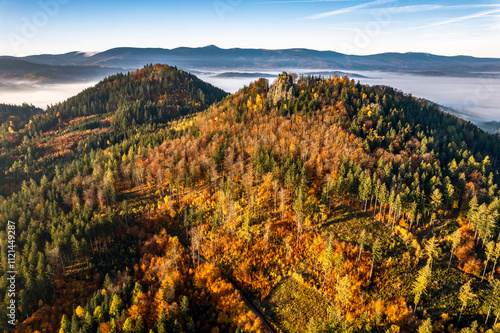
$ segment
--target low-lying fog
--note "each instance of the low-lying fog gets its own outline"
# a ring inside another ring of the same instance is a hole
[[[357,71],[353,72],[338,70],[327,71],[321,70],[288,69],[287,71],[302,74],[312,74],[326,76],[332,76],[335,72],[344,73],[350,73],[351,78],[364,84],[379,85],[388,85],[420,98],[424,98],[446,107],[446,111],[453,113],[465,119],[478,123],[489,121],[500,121],[500,73],[486,77],[471,77],[463,78],[439,76],[425,76],[372,71]],[[15,104],[30,103],[45,109],[48,105],[57,103],[75,95],[86,88],[95,85],[96,81],[91,82],[64,84],[36,84],[22,83],[10,84],[0,83],[0,103]],[[233,93],[261,77],[266,77],[271,83],[281,71],[270,71],[254,70],[252,71],[233,71],[229,73],[217,72],[193,72],[200,78],[226,91]]]
[[[99,81],[58,84],[41,84],[26,82],[18,82],[0,83],[0,103],[9,104],[15,104],[19,105],[23,103],[32,104],[43,109],[46,109],[48,105],[55,104],[63,101],[70,97],[74,96],[83,90],[96,84]]]

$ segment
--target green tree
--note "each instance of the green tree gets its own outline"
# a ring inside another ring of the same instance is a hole
[[[295,219],[296,221],[297,231],[296,248],[297,246],[298,248],[300,235],[302,231],[303,225],[303,194],[302,186],[300,186],[299,189],[297,196],[294,202],[294,206],[296,215]]]
[[[357,261],[359,261],[361,257],[361,255],[365,244],[366,245],[367,243],[367,237],[365,229],[363,229],[358,238],[359,250]]]
[[[340,280],[336,288],[337,294],[337,300],[339,304],[339,308],[342,309],[346,303],[350,300],[352,296],[351,289],[351,281],[348,275],[344,275]]]
[[[195,333],[196,331],[196,327],[194,321],[192,317],[189,317],[189,318],[187,322],[187,332],[190,333]]]
[[[456,230],[456,231],[452,233],[451,238],[452,245],[451,250],[450,258],[449,262],[448,267],[450,267],[452,259],[453,256],[456,249],[460,244],[461,240],[461,234],[459,229]]]
[[[330,238],[328,242],[327,246],[324,252],[322,264],[323,264],[324,278],[322,283],[322,287],[323,287],[326,281],[328,275],[332,268],[334,259],[334,253],[332,245],[331,238]]]
[[[124,323],[123,326],[123,333],[134,333],[133,322],[131,318],[127,318]]]
[[[442,207],[442,195],[439,189],[437,188],[436,188],[431,195],[431,199],[430,203],[433,214],[433,215],[437,213],[438,209]],[[433,217],[431,217],[431,224],[433,224]]]
[[[496,245],[494,241],[492,241],[486,244],[485,254],[486,256],[485,265],[481,279],[483,279],[486,272],[489,261],[493,260],[495,255]]]
[[[432,266],[433,260],[439,257],[439,248],[437,239],[434,236],[428,240],[425,244],[425,252],[428,258],[427,262],[428,266],[429,264],[432,271]]]
[[[460,332],[461,333],[478,333],[477,328],[478,330],[478,323],[479,322],[475,321],[471,324],[471,326],[463,328]]]
[[[251,222],[250,210],[248,209],[245,213],[243,223],[240,232],[241,237],[245,240],[246,244],[246,248],[248,252],[248,250],[252,235],[251,233],[250,220]]]
[[[498,260],[500,257],[500,242],[497,242],[495,248],[495,250],[493,256],[493,263],[494,263],[490,276],[490,278],[493,278]]]
[[[116,318],[120,316],[123,305],[122,299],[117,294],[113,294],[111,303],[109,311],[110,316]]]
[[[338,285],[340,277],[340,274],[344,266],[344,260],[345,262],[344,256],[342,252],[338,253],[337,252],[334,256],[334,264],[336,275],[336,285]]]
[[[135,328],[134,333],[142,333],[144,330],[144,320],[142,316],[138,316],[135,324]]]
[[[111,318],[110,323],[110,333],[118,333],[117,327],[116,323],[115,318]]]
[[[372,260],[371,264],[370,275],[369,279],[371,280],[374,267],[375,264],[380,262],[382,257],[382,247],[379,238],[377,238],[373,244],[372,249]]]
[[[100,305],[96,307],[94,311],[94,318],[98,325],[99,325],[104,322],[104,313],[103,309],[101,305]]]
[[[433,331],[432,322],[430,318],[428,318],[420,325],[418,329],[418,333],[432,333]]]
[[[473,216],[477,213],[479,205],[478,206],[478,201],[476,196],[475,196],[470,200],[469,204],[469,208],[466,217],[468,218],[469,226],[470,226]]]
[[[487,325],[488,319],[492,309],[497,311],[500,310],[500,281],[496,279],[491,279],[490,282],[489,292],[488,292],[486,297],[485,304],[487,306],[488,310],[485,322],[485,325]]]
[[[414,295],[414,301],[415,305],[414,312],[415,314],[417,306],[420,301],[422,295],[426,293],[426,290],[431,278],[431,269],[429,264],[428,264],[420,270],[417,277],[416,281],[413,283],[412,292]]]
[[[69,333],[71,330],[71,322],[69,322],[66,315],[64,313],[61,319],[60,326],[60,332],[63,333]]]
[[[471,280],[468,281],[468,282],[463,285],[460,289],[459,296],[460,301],[462,302],[462,306],[461,308],[458,322],[461,322],[460,321],[463,311],[471,300],[477,296],[473,292],[471,286]]]
[[[189,300],[187,296],[182,296],[181,299],[180,304],[180,308],[181,314],[186,318],[189,313]]]
[[[359,196],[361,201],[364,201],[364,212],[365,210],[366,212],[368,199],[370,198],[372,191],[372,181],[370,176],[365,174],[362,178],[361,183],[359,187]]]

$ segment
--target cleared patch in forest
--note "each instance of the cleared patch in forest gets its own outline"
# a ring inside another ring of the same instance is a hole
[[[265,310],[265,314],[270,317],[275,324],[284,332],[304,332],[311,320],[321,318],[326,320],[327,314],[327,310],[330,305],[318,292],[306,286],[294,277],[290,276],[283,279],[277,284],[263,303]]]
[[[384,247],[394,247],[394,242],[398,242],[400,240],[388,230],[383,224],[383,223],[376,220],[368,213],[358,212],[351,207],[341,206],[332,212],[331,217],[322,225],[322,230],[328,232],[337,237],[347,242],[357,243],[362,230],[365,230],[370,247],[377,237],[383,243]]]

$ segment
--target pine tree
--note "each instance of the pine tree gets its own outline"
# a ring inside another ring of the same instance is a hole
[[[339,303],[339,307],[341,310],[343,306],[350,300],[352,296],[351,291],[351,283],[350,279],[348,275],[344,275],[340,280],[336,288],[337,292],[337,299]]]
[[[110,333],[118,333],[116,322],[115,318],[111,318],[110,323]]]
[[[494,272],[495,274],[496,267],[498,260],[500,257],[500,241],[496,243],[495,250],[493,254],[493,259],[492,259],[494,264],[490,275],[490,278],[493,278]]]
[[[437,187],[433,192],[430,199],[431,199],[430,203],[432,210],[434,216],[437,213],[438,209],[442,207],[442,195],[439,189]],[[433,217],[431,217],[431,224],[433,224]]]
[[[426,293],[426,290],[431,278],[431,269],[429,264],[426,265],[426,266],[422,268],[419,272],[416,280],[413,284],[412,292],[414,295],[414,305],[415,303],[414,314],[416,311],[417,306],[420,301],[422,295]]]
[[[433,331],[432,322],[430,318],[428,318],[420,325],[418,329],[418,333],[432,333]]]
[[[367,237],[365,229],[364,228],[358,238],[359,248],[359,252],[357,260],[358,261],[360,260],[363,249],[367,242]]]
[[[301,186],[298,193],[294,203],[294,206],[296,214],[296,219],[295,217],[297,228],[297,233],[296,246],[297,248],[299,244],[299,240],[301,233],[303,225],[303,193],[302,186]]]
[[[333,246],[332,248],[331,237],[328,242],[327,246],[324,252],[323,259],[323,266],[324,276],[322,284],[322,288],[323,287],[326,281],[328,275],[333,265],[334,257]]]
[[[492,279],[491,281],[490,279],[490,290],[488,294],[487,295],[485,303],[488,307],[488,311],[485,322],[485,325],[487,325],[488,319],[492,309],[495,310],[500,310],[500,281],[496,279]]]
[[[438,242],[435,237],[434,235],[433,237],[428,240],[425,245],[425,252],[428,258],[427,262],[428,266],[429,264],[432,271],[432,267],[433,259],[437,259],[439,255],[439,251]]]
[[[481,280],[483,279],[486,272],[489,261],[493,260],[495,255],[495,253],[496,245],[494,241],[492,241],[487,244],[486,245],[485,254],[486,256],[485,265],[482,276]]]
[[[142,333],[144,330],[144,321],[143,317],[139,315],[137,318],[135,326],[134,333]]]
[[[451,250],[450,258],[449,262],[448,267],[450,267],[453,255],[456,249],[460,244],[461,240],[461,234],[459,229],[456,230],[456,231],[452,233],[451,238],[452,245]]]
[[[123,333],[134,333],[133,327],[133,323],[131,318],[127,318],[124,323],[123,326],[122,331],[123,329]]]
[[[181,314],[186,318],[189,313],[189,300],[187,296],[182,296],[181,299],[180,304],[180,308]]]
[[[466,216],[467,217],[469,222],[469,227],[470,225],[473,217],[474,217],[478,210],[479,204],[478,206],[478,201],[476,196],[474,196],[469,203],[469,209]]]
[[[380,241],[378,237],[373,244],[372,249],[372,259],[370,273],[369,279],[371,280],[373,272],[374,266],[375,264],[380,262],[382,255],[382,249]]]
[[[337,252],[334,257],[334,264],[336,275],[336,283],[338,286],[340,275],[340,274],[344,266],[344,260],[345,262],[344,256],[342,252],[341,251],[338,255]]]
[[[60,328],[59,333],[69,333],[71,329],[71,322],[69,322],[66,315],[64,313],[61,319],[60,326]]]
[[[361,180],[361,183],[359,187],[359,196],[361,201],[364,201],[364,211],[366,211],[367,207],[367,203],[370,196],[372,192],[372,184],[371,177],[368,175],[364,174]]]
[[[117,318],[120,316],[123,305],[122,299],[116,294],[113,294],[109,311],[110,316]]]
[[[476,296],[472,291],[471,284],[471,280],[468,281],[468,282],[463,285],[460,289],[459,296],[460,301],[462,302],[462,306],[460,312],[458,323],[459,323],[464,309],[465,309],[467,305],[472,299],[476,297]]]

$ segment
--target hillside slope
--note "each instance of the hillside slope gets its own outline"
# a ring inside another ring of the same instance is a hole
[[[166,65],[150,65],[140,70],[126,74],[119,74],[108,77],[96,85],[65,101],[50,107],[43,115],[37,115],[33,117],[26,128],[22,128],[10,135],[15,137],[15,143],[2,150],[3,162],[1,166],[2,184],[12,189],[23,181],[32,178],[39,181],[43,174],[54,175],[46,170],[53,169],[53,165],[57,164],[61,167],[69,161],[94,149],[104,149],[109,146],[129,139],[139,133],[152,133],[173,119],[201,111],[209,105],[225,96],[225,92],[207,83],[201,81],[194,76]],[[4,189],[0,194],[10,194],[10,190]]]

